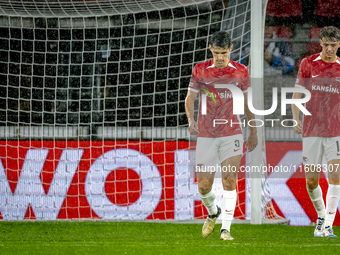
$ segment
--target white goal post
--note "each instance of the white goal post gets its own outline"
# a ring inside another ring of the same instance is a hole
[[[264,54],[262,49],[264,44],[264,15],[265,13],[267,0],[253,0],[251,3],[251,46],[250,50],[251,58],[250,72],[251,80],[251,85],[255,91],[253,97],[257,99],[253,102],[256,109],[264,109],[263,67]],[[261,224],[262,220],[262,174],[260,173],[252,172],[251,181],[251,224]],[[261,167],[266,164],[265,157],[265,135],[264,126],[260,128],[257,128],[258,138],[258,146],[251,154],[251,164]],[[256,118],[264,120],[264,116],[257,116]]]

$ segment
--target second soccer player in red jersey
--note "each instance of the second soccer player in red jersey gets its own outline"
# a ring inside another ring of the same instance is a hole
[[[197,135],[196,156],[196,168],[198,181],[199,195],[207,209],[209,214],[202,228],[202,234],[204,238],[208,238],[213,232],[215,223],[220,214],[222,213],[222,226],[220,235],[220,239],[225,240],[234,240],[230,233],[230,228],[236,206],[237,196],[236,191],[237,173],[243,152],[243,137],[239,117],[233,113],[234,100],[244,99],[244,111],[248,120],[254,119],[254,115],[249,111],[247,103],[247,90],[249,87],[249,76],[248,69],[243,65],[235,62],[229,59],[229,54],[233,47],[230,36],[227,32],[221,31],[212,35],[209,46],[214,58],[194,66],[192,80],[189,86],[185,105],[186,113],[188,118],[190,134]],[[222,209],[216,205],[214,192],[212,189],[216,169],[222,169],[222,180],[223,188]],[[251,127],[247,143],[251,152],[258,145],[257,132],[255,127]],[[197,123],[194,119],[194,101],[199,94],[200,96],[200,108]],[[237,98],[236,93],[231,93],[234,89],[240,92],[242,98]],[[230,87],[226,88],[227,83]]]
[[[293,116],[298,125],[293,128],[296,133],[302,134],[303,150],[302,154],[308,193],[318,214],[314,236],[336,237],[333,232],[332,227],[337,210],[340,194],[340,128],[340,59],[336,56],[337,51],[340,46],[340,32],[338,28],[331,26],[323,28],[320,32],[320,44],[322,48],[322,52],[303,59],[300,66],[298,78],[295,86],[304,88],[310,91],[311,95],[311,99],[307,102],[306,108],[312,115],[305,115],[303,119],[303,127],[299,117],[300,109],[294,105],[292,106]],[[325,207],[322,195],[322,191],[319,185],[319,174],[322,168],[327,168],[329,184],[326,200],[326,209]],[[301,98],[301,93],[294,93],[293,98]],[[322,164],[323,157],[325,157],[327,164]]]

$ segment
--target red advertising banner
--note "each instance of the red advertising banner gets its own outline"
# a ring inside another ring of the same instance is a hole
[[[189,163],[189,154],[194,148],[195,144],[183,141],[115,141],[0,141],[0,219],[9,220],[36,219],[41,220],[74,219],[195,219],[203,218],[208,214],[199,198],[197,191],[197,182],[190,174],[192,167]],[[273,202],[278,213],[291,220],[292,225],[307,225],[316,219],[316,214],[307,194],[303,177],[300,173],[292,171],[286,177],[274,178],[274,173],[269,174],[268,181]],[[276,166],[288,162],[300,166],[302,162],[301,151],[301,143],[267,143],[267,157],[268,165]],[[245,173],[240,172],[238,178],[238,202],[234,218],[243,219],[249,217],[249,206]],[[321,179],[320,183],[325,195],[328,183],[326,179]],[[221,180],[216,179],[217,192],[222,189]],[[245,165],[245,157],[242,157],[241,167]],[[339,214],[335,223],[339,225]]]

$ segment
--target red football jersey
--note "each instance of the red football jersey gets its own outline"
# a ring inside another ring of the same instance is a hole
[[[233,96],[231,92],[228,88],[216,88],[216,85],[223,84],[237,86],[244,93],[246,93],[249,86],[249,76],[248,69],[243,65],[229,59],[229,64],[224,68],[218,68],[214,66],[213,60],[209,60],[194,66],[192,77],[188,90],[200,93],[200,104],[198,118],[198,127],[199,133],[196,137],[208,137],[212,138],[229,136],[238,134],[242,134],[239,115],[233,115]],[[202,96],[206,93],[206,114],[203,114],[202,101]],[[216,124],[214,128],[214,120],[218,120],[219,118],[228,122],[224,124]]]
[[[340,136],[340,59],[333,63],[329,63],[322,60],[319,52],[318,54],[312,55],[303,59],[300,65],[298,78],[295,87],[303,87],[310,91],[311,95],[311,99],[306,104],[306,109],[313,115],[305,115],[303,122],[303,137],[333,137]]]

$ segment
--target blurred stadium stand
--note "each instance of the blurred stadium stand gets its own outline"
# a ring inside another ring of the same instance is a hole
[[[267,12],[266,15],[276,17],[295,17],[297,16],[302,17],[303,15],[302,4],[301,0],[289,1],[291,0],[268,0],[267,8]]]

